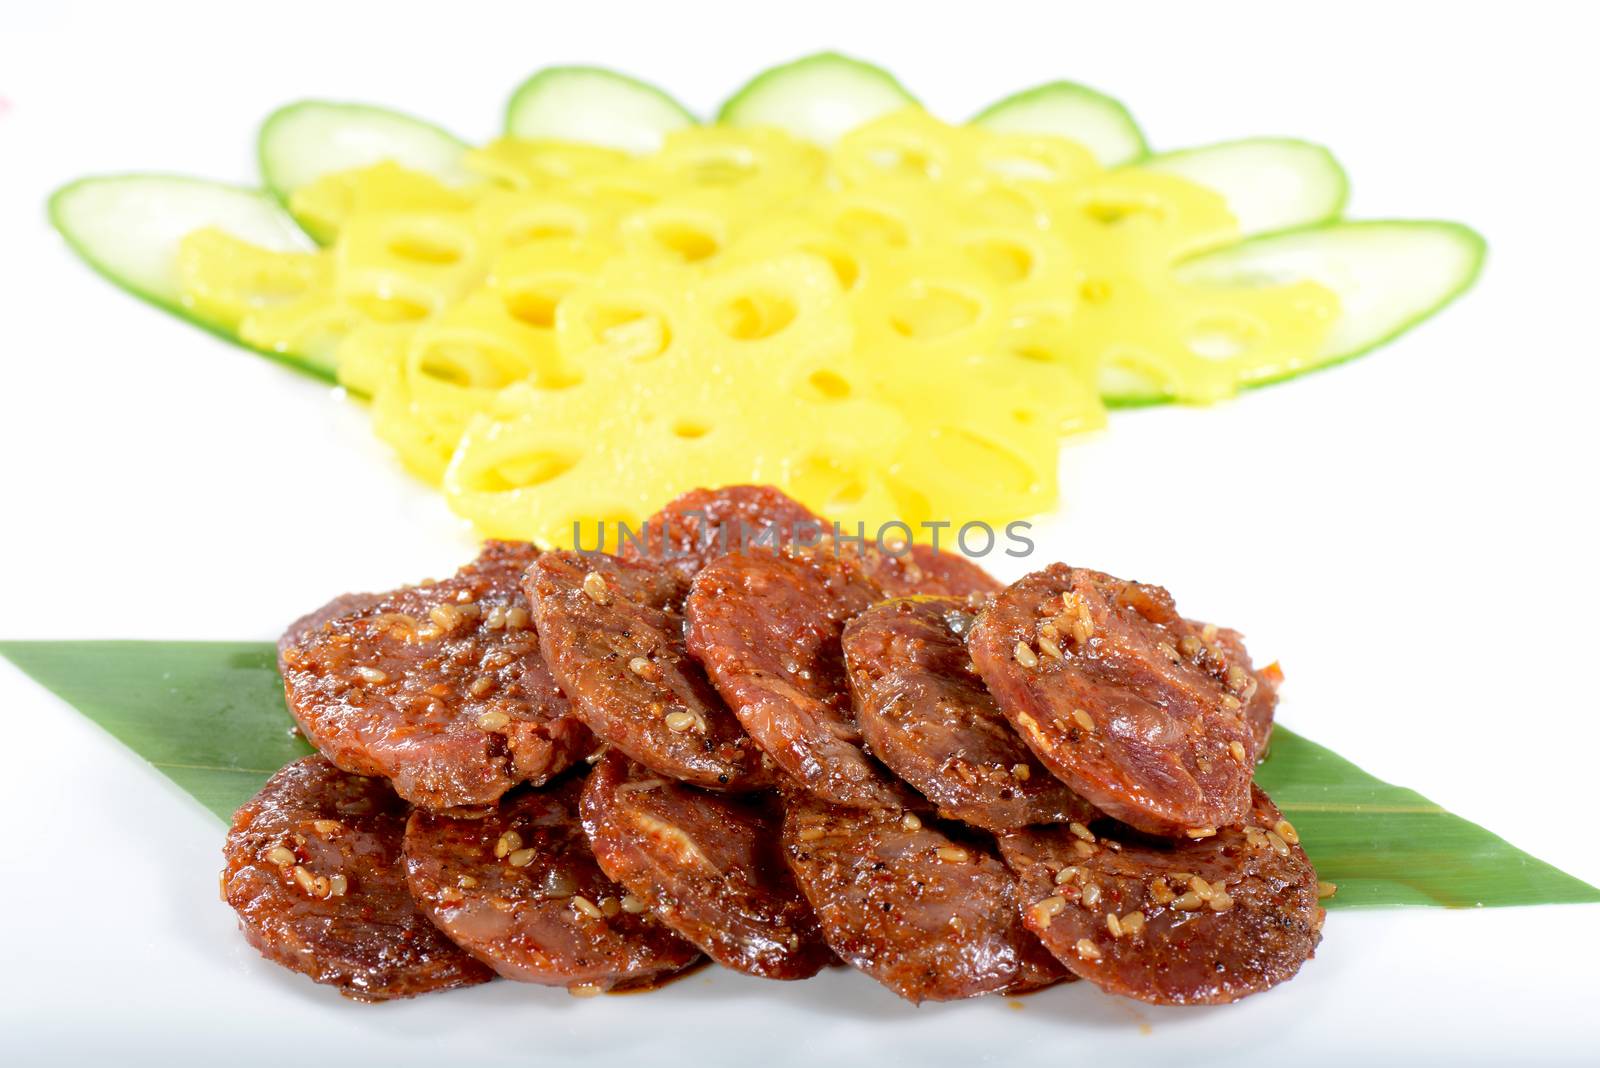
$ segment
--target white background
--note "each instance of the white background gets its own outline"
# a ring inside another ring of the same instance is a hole
[[[1581,5],[1261,4],[640,4],[268,4],[7,5],[0,21],[0,426],[4,508],[1,637],[264,638],[329,595],[446,572],[472,553],[471,538],[433,493],[408,480],[370,436],[358,406],[121,296],[76,262],[43,223],[47,191],[82,173],[148,168],[249,181],[254,123],[298,95],[368,100],[431,117],[472,140],[494,133],[505,95],[528,71],[551,62],[602,62],[662,83],[703,113],[754,70],[814,48],[839,47],[885,63],[937,112],[956,118],[1029,83],[1068,76],[1125,99],[1159,149],[1259,133],[1295,134],[1332,144],[1354,177],[1353,215],[1458,217],[1485,231],[1493,250],[1484,280],[1465,302],[1379,355],[1213,409],[1117,414],[1105,434],[1064,454],[1063,511],[1040,542],[1047,555],[1168,584],[1188,614],[1230,622],[1289,672],[1282,721],[1596,884],[1597,582],[1594,463],[1600,294],[1594,26],[1580,24]],[[221,829],[211,816],[2,662],[4,843],[0,850],[0,1057],[9,1063],[292,1058],[616,1063],[987,1062],[1042,1056],[1068,1063],[1559,1061],[1596,1056],[1600,907],[1333,913],[1319,957],[1290,985],[1232,1008],[1161,1011],[1107,998],[1082,983],[1032,998],[912,1009],[853,973],[782,987],[709,971],[652,996],[583,1001],[510,982],[401,1005],[363,1008],[258,961],[214,895]]]

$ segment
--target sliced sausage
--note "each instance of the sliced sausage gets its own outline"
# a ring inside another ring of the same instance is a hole
[[[734,790],[750,789],[769,783],[772,774],[763,766],[760,751],[713,689],[700,666],[689,657],[684,646],[682,610],[688,584],[679,574],[654,563],[567,551],[544,554],[529,571],[525,583],[534,604],[543,653],[550,668],[572,700],[575,711],[595,734],[637,761],[665,775],[706,787]]]
[[[1021,924],[1017,881],[984,844],[957,840],[908,813],[883,809],[863,810],[833,806],[798,793],[789,799],[783,826],[783,848],[801,887],[816,912],[829,945],[837,955],[909,1001],[946,1000],[1033,989],[1064,979],[1067,973]]]
[[[1068,968],[1110,992],[1158,1004],[1210,1004],[1231,1002],[1289,979],[1312,956],[1320,938],[1323,913],[1317,902],[1317,878],[1292,829],[1265,794],[1256,789],[1246,824],[1198,841],[1154,840],[1120,827],[1096,836],[1086,828],[1032,828],[1001,837],[1002,854],[1021,881],[1024,922]]]
[[[939,550],[926,543],[914,543],[898,555],[883,549],[874,549],[866,555],[868,572],[888,596],[923,595],[986,598],[1000,592],[1005,586],[963,555]]]
[[[308,756],[285,767],[235,814],[224,848],[223,893],[248,941],[266,958],[363,1002],[399,998],[488,981],[493,973],[444,937],[418,909],[408,891],[400,854],[407,807],[382,780],[345,773],[321,756]]]
[[[770,485],[735,485],[714,489],[695,489],[678,496],[645,522],[637,539],[624,539],[618,555],[627,560],[647,559],[664,565],[688,581],[708,562],[729,552],[764,547],[774,549],[797,542],[814,545],[829,524],[797,501]]]
[[[1283,676],[1281,669],[1274,663],[1260,669],[1254,668],[1239,631],[1185,620],[1187,633],[1180,641],[1180,654],[1186,652],[1198,665],[1227,679],[1231,669],[1236,665],[1249,674],[1255,685],[1244,698],[1244,715],[1251,731],[1253,743],[1252,756],[1258,760],[1264,757],[1270,737]]]
[[[581,827],[578,805],[583,782],[573,777],[545,790],[523,790],[505,798],[496,810],[483,818],[465,819],[417,810],[405,828],[405,865],[411,892],[428,915],[451,939],[507,979],[567,987],[575,993],[648,985],[691,964],[699,955],[695,948],[671,932],[599,869]]]
[[[530,609],[519,579],[538,551],[527,544],[490,541],[479,557],[451,578],[382,594],[345,595],[296,623],[282,639],[279,655],[289,709],[308,738],[336,765],[355,774],[386,776],[403,799],[436,810],[489,805],[518,782],[544,782],[594,747],[591,736],[576,717],[540,657]]]
[[[880,602],[853,619],[843,632],[843,648],[857,719],[872,753],[937,806],[941,815],[995,832],[1029,824],[1092,820],[1096,812],[1042,766],[1009,725],[971,664],[964,640],[974,618],[970,603],[962,597],[917,597]]]
[[[694,579],[687,602],[687,645],[751,736],[782,770],[824,799],[846,805],[903,805],[908,795],[865,753],[851,706],[840,643],[844,623],[879,598],[880,590],[853,562],[825,548],[812,551],[757,552],[726,555],[708,564]]]
[[[769,979],[805,979],[815,974],[832,958],[814,916],[784,862],[779,840],[782,812],[767,798],[722,796],[669,781],[611,749],[588,777],[582,800],[583,824],[601,869],[651,909],[656,916],[719,963],[734,970]]]
[[[1119,580],[1103,573],[1056,564],[1026,577],[998,596],[981,612],[968,637],[972,659],[1002,711],[1045,766],[1098,809],[1143,831],[1171,836],[1198,835],[1241,822],[1249,807],[1255,741],[1242,709],[1258,684],[1238,666],[1206,663],[1194,627],[1178,615],[1165,589]]]

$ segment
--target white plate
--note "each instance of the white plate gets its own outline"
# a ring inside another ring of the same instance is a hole
[[[471,18],[440,7],[423,28],[383,9],[287,3],[252,10],[246,26],[215,4],[180,11],[123,4],[8,28],[0,38],[0,325],[6,637],[270,638],[285,621],[339,589],[372,588],[449,570],[472,553],[471,537],[372,440],[359,408],[116,294],[72,259],[42,223],[48,189],[85,171],[154,168],[245,179],[252,122],[281,102],[307,93],[370,100],[425,113],[474,138],[490,134],[504,93],[533,65],[592,58],[663,81],[703,110],[749,71],[811,47],[839,46],[883,60],[950,115],[1049,76],[1077,77],[1127,98],[1161,146],[1269,131],[1326,138],[1353,169],[1359,213],[1461,216],[1490,235],[1492,267],[1469,300],[1391,349],[1349,366],[1204,411],[1160,410],[1115,415],[1109,433],[1065,452],[1065,512],[1039,533],[1040,553],[1168,584],[1189,613],[1235,624],[1289,672],[1282,721],[1391,780],[1407,784],[1592,883],[1600,880],[1590,823],[1600,722],[1593,694],[1595,400],[1593,151],[1579,106],[1600,96],[1581,26],[1548,26],[1537,49],[1511,48],[1491,14],[1384,6],[1382,35],[1340,3],[1316,15],[1267,7],[1229,18],[1185,7],[919,9],[913,23],[863,4],[807,4],[761,30],[744,6],[655,5],[630,12],[520,5]],[[215,896],[221,826],[55,699],[0,664],[0,706],[7,711],[0,886],[6,966],[0,973],[0,1059],[7,1063],[359,1062],[741,1064],[1230,1061],[1377,1063],[1584,1060],[1600,1045],[1593,962],[1600,950],[1600,907],[1332,913],[1319,956],[1289,985],[1231,1008],[1157,1011],[1077,984],[1026,998],[911,1008],[849,971],[782,986],[708,970],[652,995],[587,1000],[507,982],[379,1008],[356,1005],[256,958]]]

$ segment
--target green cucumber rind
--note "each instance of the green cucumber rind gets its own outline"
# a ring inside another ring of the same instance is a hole
[[[102,261],[74,233],[68,222],[63,217],[65,204],[75,190],[87,183],[126,178],[158,178],[200,183],[238,192],[253,192],[272,199],[267,191],[173,174],[140,172],[86,176],[55,189],[47,200],[46,213],[51,225],[77,257],[94,272],[117,289],[148,305],[220,339],[323,382],[338,384],[333,369],[294,354],[274,351],[249,344],[225,327],[196,315],[182,305],[133,284]]]
[[[1064,92],[1092,100],[1122,120],[1137,150],[1124,157],[1099,161],[1108,168],[1125,166],[1136,163],[1150,154],[1149,145],[1142,129],[1127,106],[1120,100],[1090,86],[1067,80],[1054,80],[1013,93],[988,105],[968,120],[970,124],[983,125],[995,115],[1013,107],[1029,103],[1039,98],[1058,95]]]
[[[1228,254],[1245,245],[1267,242],[1339,228],[1414,228],[1446,233],[1460,240],[1469,251],[1468,265],[1459,278],[1429,305],[1401,322],[1384,334],[1346,352],[1339,353],[1306,367],[1242,384],[1241,390],[1254,390],[1345,364],[1390,343],[1443,311],[1471,289],[1481,275],[1488,256],[1488,243],[1482,234],[1463,223],[1446,220],[1411,219],[1333,221],[1317,225],[1293,228],[1256,235],[1245,242],[1199,254],[1195,259]],[[1165,395],[1103,396],[1102,400],[1108,408],[1131,409],[1171,403],[1173,398]]]
[[[1348,173],[1333,152],[1324,145],[1298,138],[1279,136],[1263,136],[1237,139],[1149,155],[1134,165],[1144,168],[1159,169],[1161,164],[1191,158],[1204,153],[1249,145],[1273,145],[1291,147],[1296,150],[1308,152],[1319,160],[1337,192],[1320,216],[1300,220],[1286,226],[1246,233],[1247,238],[1252,240],[1285,230],[1327,225],[1341,218],[1348,204],[1351,186]]]
[[[439,125],[402,112],[380,106],[356,102],[304,99],[277,108],[262,121],[257,133],[255,150],[258,173],[265,189],[288,211],[293,192],[273,162],[273,136],[285,123],[293,121],[308,111],[337,112],[352,116],[362,116],[413,127],[423,134],[457,146],[463,155],[470,150],[470,145]],[[328,235],[315,233],[314,228],[296,218],[304,231],[320,244],[327,244]],[[458,177],[437,171],[429,171],[444,180],[453,181]]]
[[[701,120],[683,104],[662,88],[631,75],[604,66],[573,64],[551,66],[540,69],[522,81],[512,92],[505,105],[502,130],[505,135],[511,137],[526,136],[517,129],[516,117],[528,98],[545,87],[550,81],[575,75],[603,78],[653,97],[683,118],[685,126],[699,125]]]
[[[773,66],[755,75],[723,101],[716,111],[715,122],[733,125],[743,125],[738,113],[774,84],[817,67],[840,66],[879,82],[883,87],[900,96],[907,107],[920,106],[920,101],[889,71],[868,61],[836,51],[821,51]]]

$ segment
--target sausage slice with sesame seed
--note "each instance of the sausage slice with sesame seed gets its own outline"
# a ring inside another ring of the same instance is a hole
[[[593,747],[592,737],[575,716],[540,657],[530,607],[520,585],[522,573],[538,554],[531,545],[490,541],[477,559],[448,579],[380,594],[345,595],[294,624],[279,644],[279,659],[289,708],[307,737],[336,765],[355,774],[385,776],[403,798],[419,806],[444,810],[489,805],[520,781],[545,782]]]
[[[684,648],[682,610],[689,584],[676,572],[646,561],[624,561],[612,556],[565,551],[543,554],[527,574],[524,584],[534,605],[541,646],[547,664],[573,702],[573,708],[595,734],[635,760],[671,777],[714,789],[745,790],[767,785],[772,779],[758,749]]]
[[[865,555],[866,570],[888,596],[925,595],[985,599],[1001,591],[1005,586],[965,556],[940,550],[926,543],[913,543],[897,555],[886,548],[874,548]]]
[[[1033,828],[1001,836],[1001,853],[1021,880],[1023,921],[1068,968],[1109,992],[1159,1004],[1214,1004],[1231,1002],[1289,979],[1314,954],[1323,924],[1315,871],[1297,843],[1298,837],[1266,795],[1256,788],[1246,823],[1198,841],[1156,840],[1116,825],[1096,825],[1099,835],[1081,826]]]
[[[407,886],[400,852],[407,807],[382,780],[345,773],[318,755],[289,764],[270,779],[261,792],[236,812],[224,848],[223,892],[249,942],[268,959],[364,1002],[400,998],[488,981],[493,973],[443,936],[416,907]]]
[[[954,837],[906,812],[881,809],[863,810],[832,806],[798,792],[787,801],[782,842],[789,863],[821,923],[826,940],[836,954],[908,1001],[945,1000],[1036,989],[1070,977],[1021,923],[1017,881],[984,842]]]
[[[575,994],[650,985],[696,961],[700,953],[629,899],[624,889],[601,873],[584,835],[578,809],[583,780],[573,776],[545,789],[516,791],[484,818],[468,819],[416,810],[405,830],[405,867],[412,895],[435,924],[452,940],[507,979],[566,987]]]
[[[843,632],[843,649],[856,716],[872,753],[937,806],[941,815],[994,832],[1032,824],[1091,820],[1097,813],[1043,767],[1008,724],[969,660],[964,638],[973,621],[973,608],[964,597],[917,597],[880,602],[851,620]]]
[[[981,612],[967,639],[972,659],[1005,716],[1046,767],[1102,812],[1151,834],[1196,837],[1242,820],[1249,809],[1255,738],[1243,707],[1259,685],[1249,672],[1218,654],[1213,634],[1178,616],[1167,590],[1057,563],[1012,585]]]
[[[865,752],[849,697],[840,637],[846,622],[881,597],[881,591],[854,560],[824,547],[808,551],[794,550],[726,555],[708,564],[694,579],[687,602],[687,644],[747,731],[781,769],[823,799],[844,805],[903,807],[911,796]]]
[[[815,917],[784,862],[779,842],[781,813],[770,797],[738,797],[712,793],[668,781],[612,749],[601,759],[587,780],[582,800],[583,825],[600,866],[666,924],[725,967],[763,978],[789,980],[809,978],[832,959]]]
[[[770,485],[733,485],[714,489],[693,489],[675,498],[645,522],[637,539],[624,539],[618,555],[627,560],[647,560],[660,563],[687,581],[712,560],[727,553],[766,546],[773,549],[796,542],[814,543],[829,524],[800,503]]]

